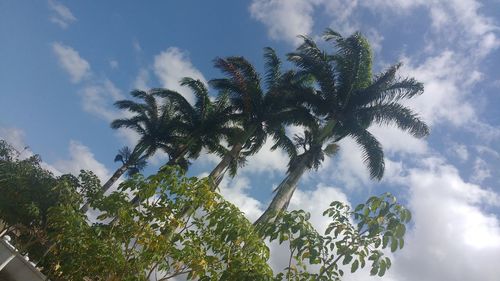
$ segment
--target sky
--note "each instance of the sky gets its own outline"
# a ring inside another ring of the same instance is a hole
[[[340,200],[354,206],[371,196],[390,191],[413,212],[413,218],[403,250],[391,255],[393,266],[383,279],[392,281],[499,280],[500,276],[500,168],[500,2],[496,0],[481,1],[471,0],[364,0],[146,1],[27,1],[0,0],[0,138],[7,140],[26,155],[41,154],[45,167],[57,173],[77,173],[81,169],[90,169],[105,181],[118,166],[113,160],[118,148],[133,144],[138,137],[128,131],[110,129],[109,122],[124,115],[113,107],[113,101],[127,98],[130,90],[163,87],[179,91],[190,101],[193,94],[178,85],[179,78],[189,76],[205,81],[222,76],[212,64],[213,58],[234,55],[245,56],[261,72],[263,68],[263,47],[271,46],[283,58],[301,42],[297,35],[303,34],[319,40],[323,31],[329,27],[347,36],[359,30],[370,40],[374,53],[375,73],[402,61],[401,77],[414,77],[425,84],[425,94],[407,103],[431,126],[431,135],[425,139],[416,139],[389,127],[373,127],[369,130],[381,141],[385,152],[386,172],[380,183],[370,180],[359,149],[351,139],[342,140],[338,156],[326,160],[321,168],[304,176],[290,204],[290,209],[304,209],[312,214],[311,222],[322,231],[329,222],[320,215],[332,200]],[[268,151],[272,144],[267,142],[263,150],[251,158],[235,178],[223,180],[221,191],[226,198],[241,208],[250,220],[255,220],[270,202],[273,188],[283,179],[288,159],[282,151]],[[212,155],[202,155],[192,166],[190,174],[203,176],[217,164],[218,158]],[[284,268],[285,248],[271,243],[273,268]],[[159,153],[150,160],[148,172],[152,172],[168,159]],[[378,280],[365,271],[359,271],[344,280]]]

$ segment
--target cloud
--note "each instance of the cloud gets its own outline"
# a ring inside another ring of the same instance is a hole
[[[463,162],[467,160],[469,157],[469,153],[466,145],[456,143],[452,143],[448,151],[449,152]]]
[[[263,206],[261,202],[250,196],[246,191],[251,188],[249,178],[243,176],[239,176],[234,179],[229,179],[229,177],[224,178],[220,185],[220,192],[224,198],[238,207],[246,216],[251,222],[255,221],[259,217],[263,211]]]
[[[90,75],[90,64],[84,59],[80,56],[78,52],[71,47],[58,42],[54,42],[52,46],[53,51],[56,55],[60,65],[70,76],[72,83],[78,83],[84,78]]]
[[[281,149],[277,149],[271,152],[271,148],[274,144],[273,139],[268,139],[258,153],[249,157],[248,157],[246,165],[240,169],[240,173],[245,174],[255,174],[268,173],[272,174],[277,173],[283,173],[287,170],[287,166],[289,161],[289,157]]]
[[[77,141],[71,140],[69,144],[69,159],[61,159],[56,161],[53,165],[54,167],[63,173],[70,173],[76,175],[80,174],[80,170],[90,170],[95,173],[102,182],[106,181],[111,175],[109,171],[105,166],[105,165],[96,160],[94,155],[88,147]]]
[[[147,69],[143,68],[141,68],[133,84],[133,87],[137,89],[144,90],[146,90],[150,88],[148,85],[150,82],[150,77],[149,72]]]
[[[476,183],[480,184],[481,183],[486,179],[490,177],[491,177],[491,172],[486,161],[480,158],[476,158],[473,168],[473,173],[471,176],[470,181]]]
[[[124,117],[126,113],[122,111],[119,111],[113,108],[112,105],[115,101],[126,98],[121,94],[121,92],[110,80],[106,79],[104,81],[86,85],[81,91],[80,94],[82,97],[82,106],[85,111],[103,119],[107,122],[110,122],[115,119],[119,118]]]
[[[158,79],[162,85],[162,87],[177,91],[180,93],[191,103],[195,103],[195,96],[188,88],[180,86],[179,81],[184,77],[189,77],[200,80],[206,84],[206,80],[201,72],[193,66],[187,53],[176,47],[171,47],[154,57],[154,71]]]
[[[0,127],[0,138],[6,141],[7,142],[17,150],[20,152],[25,150],[27,147],[24,141],[25,136],[25,132],[22,130],[18,128],[6,127]]]
[[[465,56],[450,50],[446,50],[437,55],[429,57],[422,63],[416,63],[407,58],[403,59],[404,64],[401,74],[416,78],[419,81],[424,83],[425,90],[424,94],[413,99],[408,104],[418,113],[422,116],[424,120],[430,124],[448,122],[456,126],[464,125],[477,118],[474,108],[466,99],[470,91],[471,87],[481,79],[481,75],[477,72],[471,71],[471,61]]]
[[[251,17],[261,22],[267,27],[269,37],[273,39],[286,41],[294,45],[299,45],[302,40],[296,37],[299,35],[307,35],[312,32],[313,24],[313,14],[315,6],[322,1],[310,0],[254,0],[249,8]]]
[[[73,14],[70,9],[62,4],[57,2],[53,0],[49,0],[48,3],[49,9],[54,13],[49,17],[50,21],[58,25],[62,28],[65,29],[72,23],[76,21],[77,21],[77,19]]]
[[[425,280],[431,281],[450,280],[496,280],[500,273],[496,262],[500,257],[500,223],[496,215],[485,213],[484,206],[499,206],[499,194],[464,181],[460,176],[457,169],[436,156],[422,160],[422,167],[411,169],[405,180],[401,182],[410,188],[409,206],[413,214],[414,225],[410,230],[406,239],[405,248],[396,257],[393,268],[389,271],[390,276],[394,276],[396,280],[406,280],[410,281]]]

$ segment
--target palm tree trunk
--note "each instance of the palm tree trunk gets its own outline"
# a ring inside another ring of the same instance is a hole
[[[277,193],[268,207],[262,215],[254,222],[254,226],[258,227],[266,223],[272,223],[277,215],[282,211],[286,210],[296,188],[299,180],[306,170],[305,160],[304,158],[301,162],[296,165],[292,171],[290,171],[283,181],[280,184],[277,189]]]
[[[223,178],[225,173],[229,167],[230,163],[239,156],[240,153],[243,147],[243,143],[235,143],[229,152],[225,154],[221,161],[219,163],[212,171],[209,175],[209,178],[211,178],[214,184],[213,188],[215,191],[215,188],[219,185]]]

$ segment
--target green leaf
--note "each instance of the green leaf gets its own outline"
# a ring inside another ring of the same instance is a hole
[[[397,250],[398,246],[398,240],[397,238],[393,238],[391,242],[391,252],[395,252]]]
[[[350,263],[353,258],[353,256],[351,255],[346,255],[343,261],[343,265],[346,265]]]
[[[352,263],[351,268],[351,273],[353,273],[358,269],[359,265],[359,262],[360,261],[356,260]]]

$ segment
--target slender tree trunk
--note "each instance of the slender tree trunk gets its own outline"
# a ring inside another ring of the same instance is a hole
[[[218,186],[222,180],[226,171],[227,171],[231,162],[232,161],[238,157],[243,147],[243,143],[236,143],[229,152],[225,154],[223,158],[219,163],[212,171],[209,175],[209,176],[212,180],[214,184],[213,188],[215,189]]]
[[[268,207],[265,211],[254,224],[255,227],[261,226],[266,223],[272,223],[277,215],[282,211],[286,210],[296,188],[299,180],[307,168],[305,164],[304,158],[301,162],[296,165],[292,171],[290,171],[283,181],[280,184],[277,189],[277,193]]]

